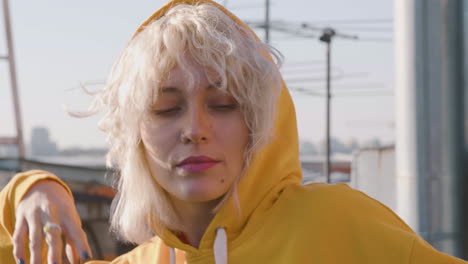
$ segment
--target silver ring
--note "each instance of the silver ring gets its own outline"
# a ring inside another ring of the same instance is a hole
[[[46,233],[50,233],[53,228],[59,229],[60,233],[62,233],[62,229],[59,224],[53,223],[46,223],[43,227],[43,232]]]

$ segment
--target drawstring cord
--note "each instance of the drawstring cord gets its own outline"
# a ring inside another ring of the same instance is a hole
[[[216,237],[214,243],[213,250],[214,248],[214,253],[215,263],[218,264],[227,264],[227,237],[226,232],[224,228],[217,228],[216,231]]]
[[[175,264],[175,249],[172,247],[170,247],[170,264]]]
[[[214,242],[213,248],[215,261],[215,264],[227,264],[227,237],[225,229],[221,227],[216,229],[216,236]],[[174,264],[176,263],[175,259],[175,250],[172,246],[170,249],[170,264]]]

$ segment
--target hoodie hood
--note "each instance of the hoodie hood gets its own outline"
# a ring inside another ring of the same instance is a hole
[[[198,249],[183,243],[173,234],[167,230],[159,235],[166,245],[186,251],[190,256],[191,252],[196,255],[211,252],[215,241],[216,233],[218,228],[225,228],[230,247],[234,245],[253,232],[261,225],[261,220],[274,204],[279,195],[286,186],[300,184],[302,179],[299,157],[297,128],[295,110],[289,93],[282,78],[282,87],[278,101],[276,118],[273,137],[268,145],[253,155],[248,168],[238,184],[237,194],[242,215],[237,215],[235,206],[231,199],[227,201],[214,217],[201,240]],[[251,28],[242,22],[234,15],[215,2],[208,0],[174,0],[168,2],[146,20],[137,30],[134,36],[143,30],[150,22],[163,16],[168,10],[177,5],[182,4],[192,5],[207,4],[213,5],[221,10],[240,26],[250,31],[255,38],[259,40]],[[273,61],[269,55],[265,55],[269,60]]]

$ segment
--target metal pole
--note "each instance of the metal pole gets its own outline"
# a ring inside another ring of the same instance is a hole
[[[326,140],[326,148],[325,152],[326,158],[324,169],[324,173],[327,179],[327,183],[331,183],[331,157],[330,134],[330,127],[331,91],[331,45],[332,39],[336,34],[335,30],[331,28],[325,28],[319,40],[326,43],[326,66],[327,70],[326,75]]]
[[[266,3],[265,10],[265,43],[269,43],[270,37],[269,39],[270,23],[270,0],[266,0],[265,5]]]
[[[10,20],[9,7],[8,0],[3,0],[3,8],[4,14],[5,28],[7,39],[8,59],[9,63],[10,75],[10,80],[12,88],[13,103],[14,107],[16,124],[17,138],[18,154],[20,159],[23,159],[25,156],[25,151],[23,137],[22,121],[19,102],[18,88],[16,74],[16,69],[14,51],[12,36]]]
[[[330,139],[330,102],[331,98],[330,89],[330,85],[331,79],[330,81],[331,61],[331,38],[326,44],[327,75],[326,78],[326,159],[325,174],[327,178],[327,183],[331,183],[331,171],[330,173],[331,167],[330,156],[331,154]]]
[[[465,120],[464,111],[464,96],[463,55],[464,51],[462,22],[463,18],[462,2],[444,0],[439,2],[441,18],[441,68],[440,72],[441,76],[442,120],[444,130],[442,134],[442,142],[441,146],[443,170],[438,180],[440,187],[440,194],[438,198],[444,201],[443,215],[438,217],[438,221],[433,224],[437,228],[433,231],[449,234],[445,240],[436,241],[443,251],[464,259],[468,258],[467,245],[467,208],[464,199],[467,185],[466,174],[464,170],[464,124],[461,120]]]
[[[420,17],[422,8],[416,5],[416,1],[394,0],[395,32],[395,90],[396,98],[395,116],[396,128],[395,132],[396,142],[395,152],[396,170],[396,188],[397,214],[414,230],[420,234],[427,231],[425,223],[421,226],[420,217],[421,210],[427,208],[421,204],[421,198],[418,191],[419,178],[426,159],[421,157],[429,152],[427,144],[420,144],[426,141],[426,134],[420,133],[424,117],[423,107],[424,103],[424,94],[420,87],[426,87],[421,82],[416,65],[427,49],[423,42],[419,42],[423,31],[419,21],[424,21]],[[428,214],[422,213],[424,220],[428,218]],[[426,198],[422,202],[427,202]]]

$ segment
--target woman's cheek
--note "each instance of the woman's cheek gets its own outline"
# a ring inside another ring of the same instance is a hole
[[[156,126],[151,129],[151,136],[150,134],[151,139],[150,141],[153,149],[161,155],[164,156],[168,156],[170,151],[175,148],[175,146],[177,143],[177,137],[178,133],[176,127],[175,129],[174,124],[168,124],[165,126]]]

